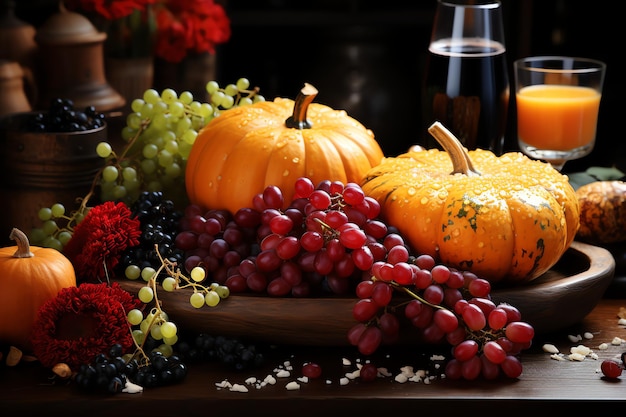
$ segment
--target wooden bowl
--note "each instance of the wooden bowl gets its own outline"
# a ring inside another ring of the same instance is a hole
[[[239,337],[277,344],[328,346],[348,345],[347,332],[355,323],[351,312],[357,298],[275,298],[264,296],[233,294],[215,307],[194,308],[189,303],[190,290],[181,290],[173,292],[159,291],[158,295],[164,309],[172,320],[182,329],[232,337]],[[523,286],[492,290],[492,300],[497,303],[506,302],[518,308],[522,314],[522,320],[532,324],[537,334],[553,331],[578,323],[594,308],[613,278],[615,262],[610,252],[602,248],[578,242],[574,242],[553,268],[542,276]],[[145,283],[126,280],[118,281],[123,288],[135,294]],[[414,332],[408,327],[402,330],[401,342],[415,341]]]

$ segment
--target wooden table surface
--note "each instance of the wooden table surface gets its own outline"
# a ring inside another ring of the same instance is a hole
[[[142,416],[199,416],[258,415],[287,416],[375,415],[379,413],[438,413],[444,415],[459,412],[469,415],[486,412],[509,416],[524,415],[536,411],[557,413],[563,415],[580,412],[583,406],[596,414],[626,410],[626,373],[617,381],[606,381],[598,370],[603,359],[619,356],[626,348],[626,342],[619,346],[610,344],[615,337],[626,339],[626,327],[618,325],[618,310],[626,305],[626,296],[613,290],[610,294],[619,298],[605,297],[581,323],[554,333],[536,336],[532,347],[522,354],[523,373],[519,379],[457,381],[442,379],[429,357],[431,348],[435,353],[446,347],[393,347],[375,360],[377,365],[387,367],[393,376],[379,378],[371,383],[353,379],[343,386],[339,380],[357,367],[358,355],[352,348],[332,348],[280,347],[269,351],[266,366],[262,369],[240,373],[228,369],[221,364],[203,362],[189,365],[189,374],[182,384],[146,389],[141,394],[120,394],[112,395],[81,392],[75,384],[51,383],[49,371],[34,363],[0,368],[0,413],[4,417],[34,415],[59,416]],[[245,385],[247,378],[253,376],[260,380],[285,364],[289,360],[294,369],[290,377],[277,379],[276,384],[259,387],[249,386],[249,392],[237,392],[215,386],[223,381]],[[544,343],[553,343],[565,354],[569,354],[570,348],[579,344],[587,345],[598,355],[597,359],[587,358],[582,361],[556,361],[541,349]],[[430,374],[436,376],[429,384],[422,382],[398,382],[393,379],[403,365],[411,365],[418,369],[430,368]],[[300,376],[301,365],[309,361],[319,363],[324,371],[321,378],[302,383],[299,390],[287,390],[286,385]],[[586,332],[593,334],[593,338],[572,343],[568,335],[582,335]],[[609,343],[608,349],[602,351],[597,347],[604,342]],[[343,363],[344,358],[353,361],[348,366]]]

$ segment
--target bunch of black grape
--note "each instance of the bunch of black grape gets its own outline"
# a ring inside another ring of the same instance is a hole
[[[140,360],[133,358],[128,361],[122,356],[122,346],[114,345],[107,354],[103,353],[98,354],[90,364],[85,364],[80,366],[74,378],[75,383],[81,388],[89,391],[102,390],[111,394],[121,393],[129,381],[142,387],[153,387],[169,385],[181,382],[187,376],[187,367],[179,357],[174,355],[167,357],[158,351],[153,351],[148,354],[147,360]]]
[[[204,333],[202,333],[192,338],[190,337],[182,340],[177,343],[176,350],[177,354],[184,360],[191,362],[206,361],[222,363],[238,371],[254,369],[264,364],[265,360],[265,356],[261,349],[255,344],[247,344],[238,338],[231,338],[223,336],[214,336]]]
[[[178,225],[183,213],[176,210],[172,201],[164,199],[162,191],[143,191],[136,202],[131,206],[131,212],[140,222],[141,231],[140,244],[127,249],[120,262],[122,268],[126,269],[130,266],[135,266],[140,270],[149,267],[157,269],[162,265],[159,256],[182,265],[184,252],[176,247],[174,243],[178,230]]]
[[[105,118],[104,114],[97,111],[94,106],[89,106],[82,110],[76,109],[72,100],[65,98],[53,98],[47,112],[36,112],[29,116],[24,126],[28,131],[39,132],[74,132],[91,130],[104,126],[105,122]]]
[[[369,271],[374,262],[385,259],[392,248],[399,245],[404,247],[404,242],[394,229],[377,219],[381,207],[377,201],[364,195],[360,186],[354,183],[323,181],[316,185],[303,176],[294,183],[295,196],[286,209],[282,190],[275,186],[269,186],[251,201],[251,207],[243,208],[234,213],[231,220],[214,220],[222,214],[213,209],[203,214],[201,208],[192,205],[187,207],[176,242],[177,247],[185,250],[185,265],[187,269],[197,266],[204,266],[217,282],[224,284],[234,293],[248,291],[277,296],[309,297],[333,294],[348,295],[362,279],[369,279]]]

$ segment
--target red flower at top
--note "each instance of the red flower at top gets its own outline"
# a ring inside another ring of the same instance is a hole
[[[129,208],[123,203],[116,203],[109,201],[90,209],[86,216],[74,229],[72,237],[66,245],[63,252],[72,263],[75,269],[78,280],[84,282],[97,282],[105,280],[118,264],[122,254],[127,248],[138,245],[141,234],[139,219],[131,218],[132,214]]]
[[[157,10],[157,38],[156,55],[169,62],[179,62],[190,52],[200,53],[207,52],[214,53],[216,45],[227,42],[231,36],[230,21],[223,7],[212,0],[166,0]]]
[[[109,20],[119,19],[128,16],[135,10],[144,10],[147,5],[155,4],[157,0],[65,0],[65,3],[68,9],[73,10],[78,10],[90,13],[95,13]]]

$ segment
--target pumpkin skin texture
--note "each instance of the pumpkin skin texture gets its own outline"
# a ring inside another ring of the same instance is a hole
[[[550,269],[559,259],[574,239],[579,226],[579,208],[575,193],[567,178],[548,164],[530,159],[521,153],[513,152],[498,157],[490,151],[479,149],[465,153],[469,157],[470,165],[479,175],[466,168],[467,173],[459,172],[450,152],[466,152],[454,137],[456,151],[434,149],[411,151],[393,158],[388,158],[368,172],[362,185],[364,192],[381,203],[381,217],[399,230],[413,250],[431,255],[441,262],[461,270],[468,270],[493,283],[508,285],[531,281]]]
[[[30,246],[25,235],[17,229],[12,229],[11,238],[17,241],[17,246],[12,246],[0,248],[0,340],[17,347],[24,351],[31,351],[30,335],[40,307],[47,301],[55,297],[61,289],[72,286],[76,286],[76,279],[73,265],[64,255],[55,249],[49,248]]]
[[[576,193],[580,206],[580,226],[577,237],[581,240],[594,244],[606,244],[617,243],[626,241],[626,181],[595,181],[577,188]]]
[[[253,198],[271,184],[277,186],[282,190],[286,206],[292,200],[295,181],[301,177],[308,177],[315,183],[325,180],[359,183],[370,168],[380,162],[384,155],[372,132],[343,111],[335,110],[322,104],[310,103],[318,91],[307,84],[296,100],[277,98],[273,101],[260,102],[223,111],[199,132],[187,161],[185,182],[190,203],[210,209],[226,209],[233,213],[243,207],[251,207]],[[296,119],[291,125],[296,127],[288,127],[285,120]]]

